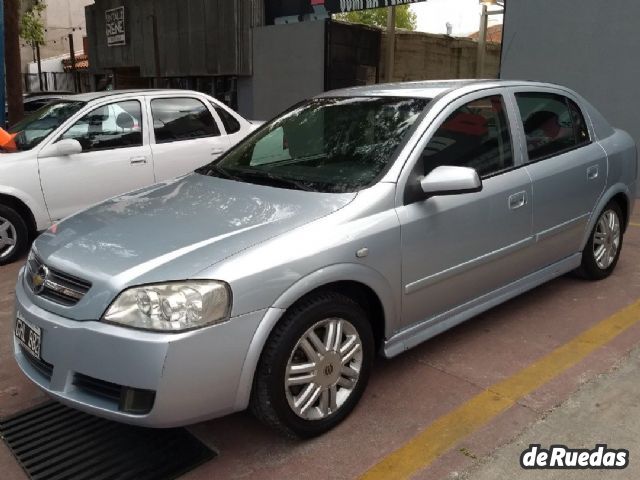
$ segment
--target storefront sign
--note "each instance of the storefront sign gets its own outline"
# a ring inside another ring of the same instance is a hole
[[[106,10],[105,15],[107,43],[108,47],[126,45],[126,38],[125,15],[124,6]]]
[[[388,7],[421,2],[427,0],[323,0],[311,0],[312,5],[324,5],[326,9],[329,13],[341,13],[359,10]]]
[[[314,7],[323,7],[329,13],[342,13],[360,10],[397,6],[414,3],[422,2],[428,0],[265,0],[265,5],[270,17],[279,17],[296,16],[314,13]]]

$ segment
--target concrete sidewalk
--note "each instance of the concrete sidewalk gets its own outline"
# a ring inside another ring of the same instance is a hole
[[[557,480],[574,479],[587,480],[640,478],[640,368],[640,349],[635,349],[625,358],[610,373],[598,376],[586,384],[563,404],[544,418],[533,424],[513,441],[497,450],[479,464],[460,475],[455,474],[449,477],[473,480]],[[596,444],[607,444],[609,449],[629,449],[629,466],[623,470],[523,470],[519,463],[521,454],[531,444],[538,444],[548,449],[550,445],[559,444],[572,448],[593,449]]]

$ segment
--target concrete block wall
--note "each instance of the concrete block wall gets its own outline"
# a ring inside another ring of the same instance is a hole
[[[396,31],[394,81],[406,81],[461,78],[476,78],[477,42],[470,39],[453,37],[420,32]],[[499,74],[501,44],[488,43],[485,59],[484,78],[497,78]],[[386,32],[382,33],[381,78],[386,78],[386,51],[387,39]]]

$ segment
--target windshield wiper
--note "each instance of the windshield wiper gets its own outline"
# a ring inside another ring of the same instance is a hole
[[[295,189],[307,191],[315,191],[315,190],[302,182],[296,180],[278,176],[269,172],[261,171],[250,171],[244,170],[238,173],[238,179],[246,178],[252,180],[256,180],[265,185],[291,187]]]
[[[225,169],[221,167],[217,164],[210,164],[195,170],[195,172],[206,176],[213,176],[211,175],[217,176],[221,178],[229,179],[238,181],[242,181],[240,178],[231,174]]]

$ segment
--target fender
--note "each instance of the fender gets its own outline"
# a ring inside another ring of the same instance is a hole
[[[0,193],[18,199],[28,207],[34,217],[36,223],[36,227],[38,231],[44,230],[52,224],[44,201],[39,201],[26,193],[13,187],[5,185],[0,185]]]
[[[288,308],[299,299],[310,292],[324,285],[341,281],[352,281],[364,284],[373,290],[381,301],[385,316],[386,337],[390,334],[390,328],[395,327],[398,320],[397,301],[395,297],[399,296],[399,292],[394,292],[386,279],[379,273],[370,267],[359,264],[351,263],[347,264],[335,264],[320,269],[300,279],[282,294],[267,311],[254,335],[244,362],[236,395],[235,410],[238,411],[246,409],[249,403],[254,374],[262,351],[271,332]]]
[[[582,250],[584,250],[600,213],[611,199],[617,194],[622,193],[626,195],[628,212],[631,213],[632,204],[629,199],[633,199],[635,197],[635,193],[630,191],[629,187],[625,183],[618,182],[606,190],[601,197],[592,213],[585,232],[582,244]]]

